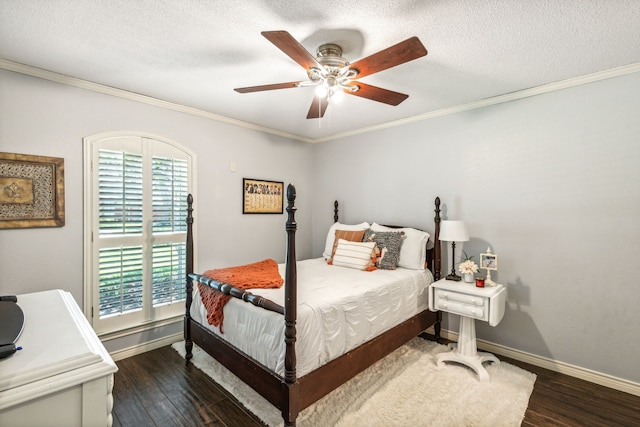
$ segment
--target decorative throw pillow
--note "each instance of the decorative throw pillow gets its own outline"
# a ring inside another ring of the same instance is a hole
[[[424,270],[425,266],[427,244],[430,236],[427,232],[413,228],[395,228],[384,226],[373,222],[371,229],[374,231],[400,231],[405,233],[402,240],[398,262],[398,266],[409,269]]]
[[[338,239],[338,241],[332,263],[333,265],[340,266],[362,270],[372,271],[377,269],[372,261],[372,254],[376,245],[376,242],[355,242],[342,239]]]
[[[370,227],[369,223],[365,222],[359,224],[351,225],[343,224],[339,222],[335,222],[330,228],[327,234],[325,245],[325,248],[322,255],[325,259],[330,259],[334,245],[335,239],[335,229],[350,230],[360,230],[364,231]]]
[[[338,242],[341,239],[348,241],[358,242],[362,242],[364,236],[365,230],[335,230],[335,234],[333,248],[331,254],[331,256],[327,262],[331,262],[334,256]]]
[[[383,269],[387,269],[392,270],[396,268],[398,261],[402,239],[402,232],[388,232],[374,231],[370,229],[365,232],[364,239],[365,242],[374,241],[380,250],[380,254],[378,258],[377,267]]]

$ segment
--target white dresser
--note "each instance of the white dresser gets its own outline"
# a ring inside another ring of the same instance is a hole
[[[114,362],[103,346],[70,293],[59,290],[52,290],[16,296],[25,316],[25,327],[17,343],[23,349],[6,359],[0,359],[0,426],[57,426],[73,427],[112,426],[113,390],[113,375],[118,370]]]

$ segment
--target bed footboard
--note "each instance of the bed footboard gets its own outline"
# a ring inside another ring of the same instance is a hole
[[[224,294],[240,299],[253,305],[267,310],[282,314],[284,314],[284,307],[266,298],[259,296],[247,291],[202,275],[192,273],[187,275],[189,278],[212,288]]]

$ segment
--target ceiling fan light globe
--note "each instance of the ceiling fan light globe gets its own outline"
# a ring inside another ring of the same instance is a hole
[[[331,103],[340,103],[344,98],[344,93],[342,89],[343,88],[336,88],[336,90],[335,91],[331,93],[331,95],[329,99]]]
[[[318,86],[315,91],[317,96],[320,97],[325,97],[328,95],[329,91],[325,84],[322,84]]]

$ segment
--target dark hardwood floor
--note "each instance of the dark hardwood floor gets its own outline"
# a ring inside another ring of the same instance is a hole
[[[115,427],[170,426],[240,426],[255,427],[263,425],[253,415],[245,411],[232,396],[192,365],[185,365],[184,359],[168,346],[116,362],[120,370],[115,374],[113,418]],[[504,361],[535,373],[537,377],[522,426],[535,426],[640,426],[640,397],[635,396],[504,357],[498,356]]]

